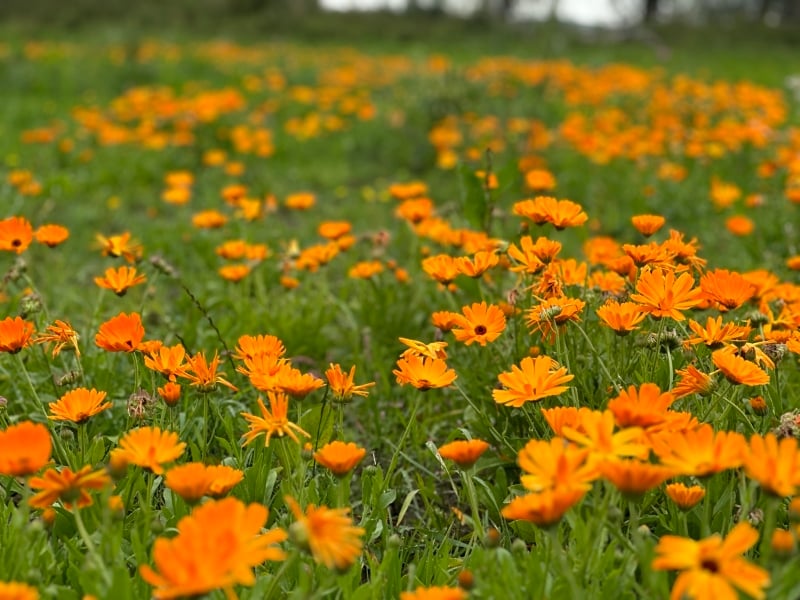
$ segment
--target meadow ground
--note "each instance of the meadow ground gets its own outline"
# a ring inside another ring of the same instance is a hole
[[[800,393],[798,389],[800,132],[791,86],[795,32],[662,30],[641,40],[588,32],[404,19],[315,17],[287,34],[266,36],[258,19],[200,23],[195,31],[92,25],[70,34],[20,21],[4,25],[0,56],[0,398],[0,598],[527,598],[798,597],[797,537],[800,533]]]

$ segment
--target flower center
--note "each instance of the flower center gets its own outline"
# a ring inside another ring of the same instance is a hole
[[[706,570],[712,573],[717,573],[719,570],[719,565],[715,559],[704,559],[701,563],[701,567]]]
[[[476,335],[485,335],[487,332],[487,328],[483,325],[479,325],[475,327],[474,331]]]

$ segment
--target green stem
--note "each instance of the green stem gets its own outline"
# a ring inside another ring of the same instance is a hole
[[[547,531],[550,543],[553,547],[553,552],[557,555],[557,559],[561,570],[566,578],[570,589],[569,598],[578,598],[582,597],[581,591],[578,585],[572,568],[569,564],[562,547],[559,533],[561,525],[557,524],[548,528]]]
[[[390,480],[397,465],[398,459],[404,445],[410,433],[412,426],[415,422],[417,413],[421,402],[421,392],[418,392],[415,396],[410,416],[409,416],[407,425],[397,445],[397,448],[393,455],[385,476],[383,484],[384,491]]]
[[[474,471],[474,466],[462,471],[462,477],[465,485],[473,523],[473,543],[477,540],[483,540],[485,535],[482,521],[480,513],[477,494],[473,479]]]
[[[105,582],[110,585],[112,578],[106,567],[104,562],[98,553],[87,531],[81,516],[81,511],[76,506],[73,512],[77,529],[87,549],[87,553],[100,571]]]

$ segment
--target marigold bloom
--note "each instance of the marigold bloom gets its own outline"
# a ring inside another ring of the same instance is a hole
[[[111,290],[120,297],[125,295],[128,289],[146,281],[146,276],[137,272],[135,267],[122,266],[118,268],[108,268],[105,272],[104,277],[96,277],[94,280],[97,285],[102,288]]]
[[[638,391],[635,386],[629,386],[627,390],[621,391],[618,396],[610,400],[607,407],[614,415],[618,427],[626,427],[637,426],[646,428],[664,421],[669,408],[676,398],[671,392],[663,392],[656,384],[647,382],[641,385]]]
[[[627,302],[619,303],[615,300],[611,300],[597,309],[596,313],[600,318],[602,323],[614,330],[617,335],[623,336],[638,328],[638,325],[643,321],[647,314],[640,306],[632,302]]]
[[[503,372],[498,375],[498,379],[505,389],[496,389],[491,392],[496,403],[518,408],[528,402],[534,402],[546,397],[559,395],[568,389],[564,384],[572,380],[575,376],[567,373],[566,367],[559,366],[557,362],[546,356],[524,357],[518,366],[513,365],[510,372]]]
[[[706,493],[705,488],[699,485],[687,486],[682,483],[674,483],[666,486],[665,491],[668,496],[681,510],[685,511],[689,510],[699,503],[704,498]]]
[[[351,223],[347,221],[325,221],[320,224],[317,230],[320,236],[330,240],[335,240],[344,235],[349,234],[352,229]]]
[[[182,374],[187,365],[185,364],[186,352],[182,344],[177,344],[171,347],[165,346],[159,347],[157,351],[144,357],[144,363],[146,367],[162,374],[171,382],[176,381],[177,376]]]
[[[12,216],[0,221],[0,251],[8,251],[20,254],[26,250],[33,239],[33,229],[29,221],[23,217],[19,216]]]
[[[288,496],[284,499],[297,520],[290,528],[291,537],[300,547],[308,549],[316,562],[324,565],[328,568],[343,571],[349,568],[356,560],[361,553],[365,531],[363,528],[354,526],[349,514],[349,508],[332,509],[322,506],[309,505],[304,512],[294,499]]]
[[[207,392],[216,389],[218,383],[234,391],[239,391],[236,387],[225,378],[224,374],[217,374],[217,370],[219,366],[220,360],[217,351],[214,355],[210,362],[205,358],[205,353],[201,351],[194,355],[186,358],[186,367],[178,375],[190,381],[190,385],[196,387],[203,392]]]
[[[768,493],[780,497],[786,497],[796,495],[800,489],[800,454],[796,437],[786,437],[778,440],[773,433],[769,433],[765,436],[753,435],[749,440],[749,450],[744,455],[744,465],[747,476],[759,482],[760,486]]]
[[[422,262],[422,268],[428,275],[440,283],[446,285],[452,282],[459,274],[459,265],[456,259],[448,255],[442,254],[425,258]]]
[[[132,352],[138,349],[145,335],[145,331],[139,314],[134,312],[129,314],[121,313],[100,325],[99,330],[95,337],[95,344],[106,351],[115,352]]]
[[[562,431],[562,436],[584,448],[589,449],[593,458],[600,460],[615,460],[622,457],[633,457],[645,460],[649,454],[649,448],[643,442],[643,430],[638,427],[630,427],[614,432],[615,425],[613,412],[607,410],[602,412],[598,411],[591,411],[579,412],[579,421],[576,427],[565,426]]]
[[[524,272],[530,274],[535,274],[542,270],[546,265],[539,257],[536,246],[530,236],[523,236],[520,240],[520,249],[513,243],[509,245],[507,252],[510,258],[520,264],[510,267],[510,270],[516,272]],[[547,238],[538,238],[542,240]]]
[[[567,227],[580,226],[588,220],[588,216],[579,204],[568,200],[560,200],[547,196],[538,196],[530,200],[525,200],[515,203],[511,209],[514,214],[528,218],[537,224],[552,223],[557,229],[561,230]]]
[[[755,228],[755,224],[752,219],[744,215],[732,215],[725,220],[725,225],[729,232],[738,236],[746,236],[751,234]]]
[[[56,224],[47,224],[39,226],[34,234],[36,241],[51,248],[56,247],[68,239],[69,235],[69,231],[66,227]]]
[[[45,425],[28,421],[24,421],[10,426],[7,429],[0,431],[0,474],[15,477],[27,476],[38,471],[50,461],[52,449],[52,442],[49,431]]]
[[[603,477],[614,485],[624,496],[634,499],[638,498],[648,491],[657,487],[673,475],[674,471],[668,467],[638,460],[627,460],[604,461],[600,463],[599,470]]]
[[[674,272],[658,269],[644,268],[640,274],[636,286],[636,293],[630,296],[631,300],[640,303],[645,311],[657,318],[670,317],[677,321],[681,321],[685,319],[681,311],[689,309],[700,304],[702,291],[698,288],[693,289],[694,279],[690,274],[684,273],[676,278]]]
[[[570,321],[580,321],[580,314],[586,303],[579,299],[560,296],[547,299],[540,304],[532,307],[526,311],[526,322],[529,328],[540,331],[545,338],[552,341],[557,333],[559,327]]]
[[[591,486],[591,482],[598,478],[599,474],[595,463],[589,460],[589,450],[577,446],[558,436],[548,441],[533,439],[518,453],[517,462],[524,473],[519,477],[522,484],[528,491],[537,492],[555,489],[577,488],[586,492]]]
[[[170,539],[158,538],[152,548],[156,570],[147,565],[140,566],[140,574],[147,583],[154,586],[153,597],[157,599],[172,599],[200,596],[219,588],[224,589],[228,597],[233,597],[233,585],[251,586],[256,582],[252,568],[266,561],[280,561],[285,559],[285,553],[274,545],[286,539],[287,533],[278,527],[262,533],[268,517],[268,508],[254,503],[247,506],[235,497],[207,502],[193,510],[191,514],[177,522],[178,535]]]
[[[52,420],[67,420],[79,424],[85,422],[91,417],[111,407],[113,403],[105,401],[106,391],[89,390],[85,388],[77,388],[64,394],[58,401],[49,403],[51,416],[47,417]]]
[[[477,278],[483,275],[485,272],[499,264],[499,256],[494,250],[483,250],[476,253],[471,257],[458,257],[457,263],[460,273],[473,278]]]
[[[251,270],[250,266],[243,264],[237,264],[233,265],[224,265],[218,269],[218,274],[224,279],[231,282],[238,282],[242,280],[250,274]]]
[[[488,443],[479,439],[473,439],[471,440],[457,440],[443,445],[438,448],[439,455],[444,458],[452,460],[462,468],[466,469],[472,466],[489,447]]]
[[[288,195],[285,200],[285,207],[296,210],[307,210],[314,206],[316,199],[314,194],[309,192],[299,192]]]
[[[31,337],[34,333],[35,329],[34,323],[25,320],[18,316],[13,318],[9,316],[0,321],[0,352],[6,352],[14,354],[20,351],[31,344]]]
[[[574,407],[558,406],[548,409],[542,409],[541,413],[556,436],[561,436],[565,426],[576,428],[580,422],[582,412],[590,411],[589,407],[582,407],[578,408]]]
[[[0,582],[0,599],[7,600],[39,600],[40,597],[37,589],[24,583],[14,582]]]
[[[79,335],[68,322],[60,320],[56,320],[53,324],[48,326],[45,332],[40,333],[33,341],[35,344],[54,342],[54,346],[52,352],[53,357],[57,356],[63,348],[69,345],[74,349],[77,357],[80,357],[80,351],[78,345]]]
[[[58,470],[52,468],[47,470],[42,477],[32,477],[29,481],[30,487],[35,490],[42,490],[30,498],[29,503],[32,507],[44,509],[59,500],[67,510],[74,507],[81,508],[92,505],[92,500],[87,490],[99,490],[110,484],[111,480],[105,470],[92,471],[91,465],[86,465],[74,473],[68,466]]]
[[[168,406],[175,406],[180,398],[181,390],[181,386],[174,382],[168,381],[165,385],[157,388],[157,392]]]
[[[288,435],[294,442],[300,444],[296,433],[311,438],[310,434],[296,424],[289,421],[287,416],[288,410],[288,396],[282,392],[271,392],[267,392],[270,407],[269,411],[259,397],[257,401],[262,417],[242,412],[241,414],[249,424],[249,431],[244,434],[244,445],[249,444],[262,433],[266,434],[265,447],[269,445],[272,434],[281,437]]]
[[[716,384],[712,376],[702,372],[692,365],[688,365],[685,369],[676,370],[675,372],[680,378],[673,388],[672,392],[677,399],[693,394],[707,395],[712,392]]]
[[[238,360],[246,361],[260,355],[279,357],[283,356],[286,351],[284,344],[280,339],[273,335],[260,335],[254,336],[248,335],[244,335],[239,337],[233,357]]]
[[[182,455],[186,446],[186,442],[179,442],[179,436],[176,432],[163,431],[158,427],[142,427],[126,432],[120,440],[118,447],[111,452],[111,458],[118,464],[133,464],[150,470],[156,474],[162,474],[164,470],[162,465],[173,461]]]
[[[133,240],[130,232],[125,233],[108,237],[98,234],[97,233],[96,238],[100,245],[103,256],[120,257],[124,258],[129,263],[135,263],[142,255],[142,246]]]
[[[712,352],[712,361],[715,365],[731,383],[754,386],[759,385],[767,385],[770,381],[770,376],[755,364],[739,356],[734,347],[730,346]]]
[[[448,311],[437,311],[431,314],[431,320],[434,326],[443,332],[448,332],[458,325],[459,321],[463,316],[459,313]]]
[[[470,306],[464,306],[462,310],[463,316],[459,319],[457,324],[452,330],[457,340],[469,345],[477,343],[484,347],[488,342],[492,342],[498,338],[505,328],[506,320],[503,311],[497,306],[493,304],[489,305],[485,302],[474,303]]]
[[[688,323],[691,330],[695,333],[695,337],[686,339],[686,343],[694,345],[703,344],[710,348],[714,349],[719,347],[726,342],[743,341],[747,339],[751,331],[751,327],[747,326],[740,326],[733,323],[723,323],[721,315],[715,318],[707,317],[705,326],[690,318]]]
[[[556,186],[556,180],[553,174],[549,171],[545,169],[533,169],[525,173],[525,183],[528,188],[537,191],[544,191],[554,189]]]
[[[377,385],[374,382],[358,385],[354,384],[354,377],[356,368],[355,364],[351,367],[348,374],[344,373],[340,365],[331,363],[329,368],[325,372],[325,376],[328,382],[329,389],[333,395],[334,401],[345,403],[351,401],[353,395],[365,397],[368,396],[367,388]]]
[[[363,459],[366,454],[366,449],[359,447],[354,442],[346,443],[336,440],[324,445],[316,451],[313,455],[314,460],[337,476],[342,476],[348,473]]]
[[[665,222],[665,217],[658,215],[642,214],[644,215],[636,215],[631,218],[631,222],[637,231],[646,237],[648,237],[654,234],[664,226]]]
[[[201,229],[213,229],[223,227],[227,222],[229,218],[218,210],[211,209],[209,210],[201,211],[193,215],[191,220],[194,227]]]
[[[537,493],[530,493],[516,498],[501,510],[501,515],[508,520],[524,520],[545,528],[557,523],[569,509],[580,501],[586,492],[579,487],[569,487],[555,488]]]
[[[423,587],[417,588],[413,591],[400,592],[400,600],[467,600],[468,595],[466,591],[458,587],[432,586],[430,587]]]
[[[180,496],[187,502],[192,504],[197,502],[204,496],[208,495],[218,497],[225,495],[237,484],[243,480],[244,475],[242,471],[225,465],[207,466],[202,463],[192,462],[169,469],[166,473],[164,481],[166,486]]]
[[[212,465],[207,467],[207,471],[210,475],[211,479],[207,494],[215,498],[219,498],[227,494],[234,487],[244,479],[244,474],[241,470],[225,465]]]
[[[297,399],[302,399],[310,393],[326,385],[323,380],[309,373],[303,373],[297,369],[290,367],[278,371],[276,385],[277,389],[284,392]]]
[[[738,597],[737,589],[759,600],[765,597],[764,589],[770,585],[770,577],[767,571],[746,561],[741,555],[758,541],[758,531],[748,523],[743,522],[736,525],[724,540],[718,533],[699,541],[671,535],[662,536],[655,550],[657,555],[652,564],[654,570],[677,570],[682,571],[674,583],[671,594],[671,600],[716,598],[734,599]]]
[[[715,431],[711,425],[703,424],[694,430],[678,432],[663,432],[652,434],[650,438],[651,447],[662,464],[673,468],[682,475],[702,477],[714,474],[720,471],[739,467],[743,462],[746,445],[745,438],[737,432]]]
[[[427,357],[421,358],[414,354],[409,354],[398,359],[397,364],[398,368],[392,371],[400,385],[410,384],[420,390],[425,391],[435,388],[448,387],[457,377],[455,371],[449,369],[445,361],[440,359]]]
[[[753,297],[756,291],[755,287],[746,280],[741,274],[724,269],[718,269],[705,273],[700,280],[700,288],[702,292],[702,298],[712,301],[718,304],[721,310],[731,310],[739,307]]]
[[[403,357],[414,355],[420,358],[432,358],[446,360],[447,356],[446,349],[449,343],[445,342],[434,342],[426,343],[411,339],[400,337],[398,340],[408,347],[401,355]]]

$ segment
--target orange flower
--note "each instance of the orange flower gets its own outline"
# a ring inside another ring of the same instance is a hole
[[[618,426],[623,427],[639,426],[645,428],[663,422],[666,418],[669,407],[676,399],[672,393],[662,391],[656,384],[647,382],[641,385],[638,391],[635,386],[631,386],[626,390],[621,391],[618,396],[609,401],[607,408],[613,413]]]
[[[342,370],[340,365],[331,363],[329,369],[325,370],[325,375],[328,382],[329,389],[333,395],[334,401],[345,403],[351,401],[353,395],[365,397],[368,396],[367,388],[374,386],[375,382],[357,385],[354,384],[355,364],[351,367],[349,373],[345,374]]]
[[[500,308],[493,304],[487,306],[486,302],[482,302],[462,307],[463,316],[458,320],[458,324],[452,329],[457,340],[469,345],[477,343],[484,347],[488,342],[492,342],[498,338],[505,328],[506,324],[505,316]]]
[[[225,494],[244,478],[242,471],[223,465],[217,466],[208,466],[198,462],[192,462],[172,468],[166,472],[164,481],[166,486],[177,494],[187,502],[193,504],[197,502],[204,496],[209,495],[217,497]]]
[[[431,256],[422,260],[422,268],[428,275],[443,285],[447,285],[453,281],[459,274],[459,265],[455,258],[444,254]]]
[[[670,499],[683,511],[687,511],[699,503],[704,497],[706,493],[705,489],[700,485],[687,486],[681,483],[674,483],[666,486],[665,490]]]
[[[172,538],[158,538],[153,547],[153,558],[157,571],[147,565],[140,566],[140,574],[145,581],[156,588],[153,592],[154,599],[173,599],[201,596],[223,587],[228,598],[235,597],[232,588],[236,585],[252,586],[256,581],[252,569],[266,561],[280,561],[285,559],[285,553],[274,545],[287,539],[286,532],[277,527],[262,533],[268,517],[268,508],[254,503],[247,506],[235,497],[208,502],[194,509],[190,515],[180,520],[177,525],[178,535]]]
[[[0,352],[6,352],[14,354],[29,346],[35,329],[34,323],[25,320],[18,316],[13,318],[9,316],[0,321]]]
[[[523,520],[546,528],[559,522],[567,510],[580,501],[585,494],[585,490],[578,487],[568,487],[564,488],[555,488],[538,493],[531,493],[516,498],[501,510],[501,515],[508,520]]]
[[[285,369],[280,370],[277,375],[276,387],[281,391],[297,399],[302,399],[310,393],[326,385],[323,380],[309,373],[302,373],[297,369],[289,367]]]
[[[142,255],[142,246],[133,240],[129,231],[122,234],[106,237],[97,233],[96,239],[100,243],[103,256],[122,257],[129,263],[135,263]]]
[[[251,268],[245,264],[237,264],[235,265],[226,265],[219,268],[218,272],[221,277],[227,281],[236,282],[240,281],[250,274]]]
[[[384,265],[379,261],[361,261],[352,266],[348,271],[348,277],[356,279],[368,279],[384,271]]]
[[[737,308],[752,298],[756,290],[741,274],[724,269],[717,269],[703,275],[700,280],[701,298],[720,304],[720,310],[731,310]]]
[[[610,482],[625,496],[632,499],[636,499],[648,491],[657,487],[673,475],[674,471],[667,467],[637,460],[619,460],[617,461],[604,461],[600,463],[599,469],[603,477]]]
[[[240,470],[224,465],[211,465],[206,469],[210,476],[210,482],[208,490],[208,495],[218,498],[223,496],[244,479],[244,473]]]
[[[58,401],[49,403],[49,407],[52,415],[47,418],[54,420],[67,420],[78,424],[83,423],[93,416],[112,407],[111,402],[105,402],[106,392],[93,389],[89,390],[85,388],[76,388],[63,395]]]
[[[524,200],[513,205],[512,210],[514,214],[528,218],[537,224],[552,223],[557,229],[561,230],[567,227],[579,226],[587,221],[588,217],[580,205],[569,200],[560,200],[547,196],[538,196],[531,200]]]
[[[764,589],[770,585],[770,577],[767,571],[746,561],[741,555],[758,541],[759,533],[749,523],[743,522],[736,525],[724,540],[718,533],[699,541],[671,535],[662,536],[655,550],[657,555],[652,564],[654,570],[677,570],[682,571],[672,586],[671,600],[686,598],[702,599],[707,598],[737,598],[736,588],[759,600],[765,597]]]
[[[585,302],[578,299],[561,296],[547,299],[540,304],[532,307],[526,311],[526,323],[531,329],[540,331],[546,339],[550,340],[554,339],[559,327],[570,321],[580,321],[580,313],[585,306]]]
[[[118,268],[110,268],[105,271],[104,277],[96,277],[94,280],[99,287],[112,290],[118,296],[124,296],[129,288],[144,282],[147,278],[142,274],[138,274],[135,267],[122,266]]]
[[[447,356],[446,349],[449,343],[445,342],[436,342],[424,343],[416,340],[400,337],[398,340],[408,347],[400,356],[405,357],[410,355],[414,355],[420,358],[432,358],[446,360]]]
[[[737,236],[746,236],[751,234],[755,230],[755,225],[752,219],[744,215],[732,215],[725,220],[725,224],[728,231]]]
[[[643,305],[643,310],[657,318],[670,317],[677,321],[681,321],[685,319],[681,311],[689,309],[700,304],[702,291],[698,288],[692,289],[695,281],[690,274],[684,273],[676,278],[674,272],[658,269],[644,268],[640,274],[636,286],[637,294],[630,295],[630,299]]]
[[[694,345],[703,344],[713,349],[718,347],[727,342],[739,341],[743,341],[747,339],[751,331],[750,326],[739,326],[733,323],[727,323],[723,324],[722,317],[719,316],[715,319],[708,316],[705,327],[698,322],[690,319],[688,323],[691,330],[695,333],[695,337],[686,339],[686,343]]]
[[[471,257],[458,257],[457,262],[458,268],[461,273],[469,277],[476,278],[482,276],[485,272],[499,264],[499,257],[495,251],[491,250],[483,250],[476,253]]]
[[[654,215],[644,214],[631,217],[631,223],[643,236],[648,237],[652,235],[662,228],[665,223],[665,217],[658,215]]]
[[[233,356],[235,359],[245,361],[260,355],[279,357],[283,356],[286,350],[282,341],[274,335],[260,335],[256,336],[244,335],[238,338],[236,350]]]
[[[0,582],[0,599],[5,600],[39,600],[40,597],[37,589],[24,583],[14,582]]]
[[[27,421],[23,421],[0,431],[0,474],[15,477],[27,476],[38,471],[51,460],[52,442],[48,428],[44,425]]]
[[[431,318],[433,325],[443,332],[448,332],[458,325],[459,321],[462,317],[461,314],[449,311],[437,311],[431,314]]]
[[[181,386],[175,382],[169,381],[163,386],[157,388],[158,393],[168,406],[175,406],[180,398],[181,390]]]
[[[482,440],[476,439],[470,440],[457,440],[441,446],[438,449],[439,454],[444,458],[452,460],[458,464],[463,469],[467,469],[472,466],[489,447],[488,443]]]
[[[249,444],[262,433],[266,433],[265,447],[269,445],[272,434],[281,437],[288,435],[294,442],[300,444],[296,433],[311,438],[310,434],[296,424],[289,421],[287,416],[288,408],[288,396],[282,392],[273,393],[267,391],[270,407],[269,411],[259,397],[257,401],[262,417],[257,416],[247,413],[239,413],[249,422],[249,431],[243,435],[245,440],[244,445]]]
[[[182,455],[187,444],[179,441],[178,433],[163,431],[158,427],[142,427],[126,432],[119,441],[119,447],[111,451],[111,459],[118,464],[133,464],[150,470],[156,474],[162,474],[164,470],[162,465],[173,461]]]
[[[596,312],[603,324],[614,330],[617,335],[623,336],[638,328],[639,323],[643,321],[647,314],[642,307],[632,302],[627,302],[619,303],[615,300],[611,300],[596,310]]]
[[[29,503],[32,507],[44,509],[49,507],[59,499],[64,507],[69,509],[74,507],[81,508],[92,505],[92,500],[87,490],[99,490],[110,484],[111,480],[105,470],[92,471],[92,467],[88,464],[74,473],[69,467],[65,467],[59,471],[55,469],[50,469],[45,472],[42,477],[32,477],[29,481],[30,487],[35,490],[42,490],[30,498]]]
[[[559,395],[568,389],[564,384],[572,380],[575,376],[567,373],[566,367],[559,366],[557,362],[546,356],[523,358],[519,366],[513,365],[510,372],[503,372],[498,375],[498,379],[505,389],[496,389],[491,392],[496,403],[517,408],[521,407],[527,402],[534,402],[546,397]]]
[[[445,361],[440,359],[427,357],[421,358],[414,354],[409,354],[400,358],[397,362],[398,368],[392,371],[400,385],[410,384],[422,391],[450,386],[457,377],[455,371],[449,369]]]
[[[0,221],[0,251],[8,251],[20,254],[26,250],[33,239],[33,230],[29,221],[23,217],[17,216],[12,216]]]
[[[735,347],[729,346],[712,352],[712,360],[715,365],[731,383],[754,386],[757,385],[767,385],[770,381],[770,376],[755,364],[737,355]]]
[[[467,592],[461,588],[457,588],[441,586],[433,586],[429,587],[423,587],[417,588],[413,591],[400,592],[400,600],[467,600]]]
[[[207,360],[203,351],[187,358],[185,368],[178,375],[190,381],[190,385],[197,387],[202,392],[208,392],[217,389],[217,384],[221,384],[234,391],[239,391],[234,385],[225,379],[224,375],[218,375],[217,370],[220,360],[216,352],[209,363]]]
[[[314,206],[316,199],[313,193],[307,192],[296,192],[298,193],[291,194],[286,197],[285,204],[287,208],[298,210],[307,210]]]
[[[228,217],[217,210],[212,209],[210,210],[200,211],[192,216],[192,225],[197,228],[202,229],[212,229],[219,228],[226,224],[228,220]]]
[[[676,374],[682,377],[675,385],[672,391],[676,399],[682,398],[692,394],[708,395],[715,389],[715,382],[711,375],[702,372],[692,365],[688,365],[686,369],[676,370]]]
[[[563,437],[585,448],[589,449],[593,458],[611,461],[623,457],[633,457],[645,460],[649,454],[649,449],[643,442],[643,432],[641,428],[635,427],[625,428],[615,432],[614,415],[611,411],[591,411],[579,412],[579,421],[576,427],[564,426],[562,432]]]
[[[516,266],[511,266],[510,270],[516,272],[524,272],[529,274],[533,274],[537,273],[545,267],[545,263],[540,259],[537,244],[535,244],[530,236],[523,236],[520,240],[520,249],[514,243],[510,244],[507,250],[508,255],[520,265]],[[547,238],[539,238],[540,241]]]
[[[528,188],[537,191],[544,191],[553,189],[556,185],[556,180],[552,173],[545,169],[533,169],[525,173],[525,183]]]
[[[599,475],[595,463],[588,460],[590,451],[570,443],[562,438],[556,437],[548,441],[534,439],[529,441],[524,448],[519,451],[517,462],[523,472],[520,478],[522,485],[528,490],[534,492],[571,488],[588,491],[592,483]]]
[[[329,509],[323,506],[317,507],[312,504],[307,507],[304,513],[298,503],[293,498],[286,496],[285,500],[295,517],[296,522],[290,526],[291,537],[299,547],[309,550],[316,562],[341,572],[349,568],[360,555],[363,544],[362,538],[365,533],[364,529],[353,525],[348,508]]]
[[[143,339],[145,333],[139,313],[122,313],[101,324],[95,339],[95,344],[106,351],[115,352],[132,352],[137,350]]]
[[[313,454],[314,460],[329,470],[335,475],[339,476],[343,476],[350,472],[364,457],[366,453],[366,449],[358,447],[354,442],[346,443],[337,440],[328,443],[323,446]]]
[[[175,381],[177,376],[182,374],[186,366],[185,359],[186,354],[185,349],[181,343],[171,347],[163,346],[158,348],[157,352],[144,356],[144,363],[146,367],[162,374],[171,382]]]
[[[69,235],[69,230],[65,227],[55,224],[45,224],[47,225],[42,225],[36,230],[35,235],[36,241],[52,248],[59,245],[68,239]]]
[[[80,357],[80,351],[78,345],[79,335],[67,321],[57,320],[46,328],[46,332],[40,334],[32,341],[37,344],[52,342],[55,344],[53,348],[52,355],[54,357],[59,354],[62,349],[68,345],[74,349],[77,357]]]
[[[767,493],[780,497],[786,497],[796,495],[800,489],[800,454],[796,437],[788,437],[778,440],[773,433],[769,433],[765,436],[753,435],[749,440],[749,451],[744,454],[744,466],[748,477],[757,481]]]
[[[689,476],[704,477],[728,469],[737,468],[742,464],[746,447],[745,437],[736,432],[715,432],[710,424],[703,424],[696,429],[690,431],[657,433],[650,436],[650,442],[653,450],[663,464],[672,468],[678,473]]]
[[[347,221],[324,221],[318,227],[318,232],[320,236],[330,240],[335,240],[349,233],[352,229],[352,225]]]

